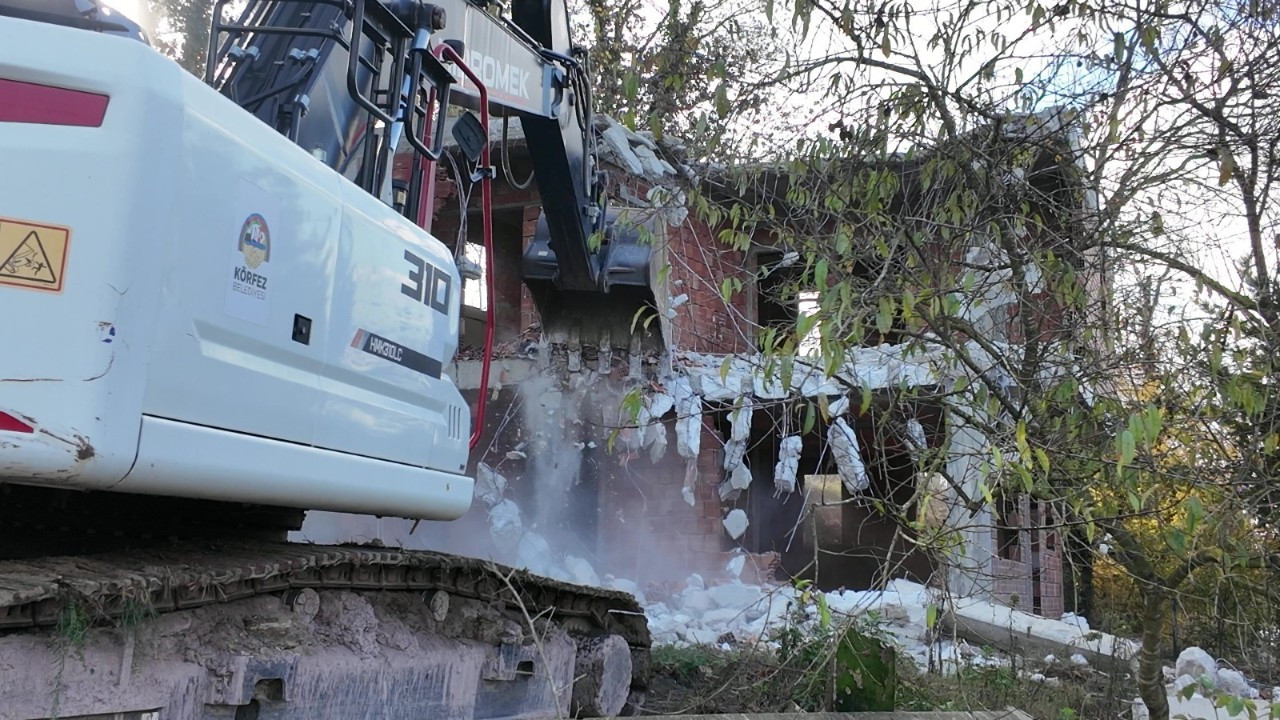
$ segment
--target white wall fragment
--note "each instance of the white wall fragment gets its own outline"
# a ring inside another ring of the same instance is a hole
[[[860,450],[856,434],[844,418],[838,418],[829,427],[828,440],[842,483],[851,494],[859,494],[871,484]]]
[[[726,531],[732,539],[738,539],[744,534],[749,524],[746,513],[741,509],[733,509],[722,521]]]
[[[775,464],[774,481],[775,488],[778,492],[790,494],[796,490],[799,462],[802,449],[802,440],[800,436],[789,436],[782,439],[779,448],[779,461]]]

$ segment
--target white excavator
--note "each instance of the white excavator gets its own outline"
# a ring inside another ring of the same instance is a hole
[[[479,434],[485,393],[476,398],[478,418],[446,371],[458,347],[462,279],[453,248],[429,234],[438,160],[458,152],[482,191],[482,216],[491,260],[489,115],[519,116],[533,161],[543,208],[539,234],[524,257],[524,276],[549,328],[572,308],[593,308],[571,322],[628,328],[637,308],[651,301],[649,250],[606,204],[594,151],[587,54],[572,44],[563,0],[297,0],[215,0],[206,77],[198,79],[153,48],[137,24],[93,0],[0,0],[0,633],[35,633],[91,606],[90,622],[109,622],[134,606],[163,613],[255,595],[350,587],[455,597],[555,617],[598,659],[602,639],[623,637],[627,653],[613,653],[609,673],[628,667],[625,700],[574,700],[578,714],[612,714],[639,707],[649,635],[633,598],[522,575],[522,584],[494,581],[492,567],[452,556],[284,543],[309,509],[428,520],[456,520],[473,502],[468,453]],[[263,676],[239,705],[226,698],[155,717],[229,717],[225,708],[270,703],[274,717],[355,717],[340,708],[271,690],[281,678]],[[449,699],[448,717],[538,716],[478,693]],[[489,648],[510,683],[547,683],[507,641]],[[184,573],[223,578],[192,591]],[[404,707],[372,717],[431,716]],[[184,541],[181,569],[165,553]],[[143,711],[111,706],[84,715]],[[94,575],[92,586],[76,585],[76,572]],[[11,675],[11,687],[40,682]],[[353,586],[373,566],[378,577]]]

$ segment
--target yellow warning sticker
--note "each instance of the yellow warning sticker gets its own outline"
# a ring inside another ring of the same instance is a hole
[[[56,293],[62,291],[71,232],[69,228],[0,217],[0,285],[42,290]]]

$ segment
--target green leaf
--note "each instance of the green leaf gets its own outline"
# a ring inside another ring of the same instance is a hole
[[[926,628],[931,630],[936,626],[938,614],[938,606],[931,604],[926,608]]]
[[[1048,475],[1050,470],[1050,462],[1048,454],[1041,448],[1034,448],[1034,453],[1042,471],[1046,475]]]
[[[728,88],[727,83],[721,83],[716,90],[715,99],[715,106],[717,114],[722,118],[728,116],[730,109],[728,94]]]
[[[979,491],[988,505],[994,508],[995,505],[994,498],[990,489],[985,481],[979,481],[978,486]]]
[[[827,287],[828,262],[824,257],[816,263],[814,274],[814,279],[815,285],[820,292]]]
[[[892,48],[888,28],[887,26],[886,28],[881,41],[881,51],[886,58],[891,55]]]
[[[1142,501],[1136,493],[1132,491],[1127,491],[1127,498],[1131,508],[1134,513],[1140,513],[1142,509]]]
[[[1120,435],[1118,439],[1118,446],[1120,457],[1120,466],[1129,465],[1133,460],[1136,452],[1134,435],[1131,429],[1126,429]]]
[[[810,402],[811,403],[806,403],[806,412],[803,427],[802,434],[806,434],[812,431],[816,424],[816,413],[814,404]]]
[[[1022,84],[1024,75],[1022,67],[1015,67],[1015,83]]]
[[[729,302],[732,296],[733,292],[732,278],[727,278],[727,277],[722,280],[720,288],[720,294],[725,302]]]

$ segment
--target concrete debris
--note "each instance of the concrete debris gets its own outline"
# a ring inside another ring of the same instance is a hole
[[[721,485],[719,489],[720,497],[722,502],[734,499],[743,491],[750,487],[752,479],[751,473],[745,463],[739,462],[737,466],[730,472],[728,477]]]
[[[583,559],[572,555],[567,555],[564,562],[566,568],[572,576],[573,582],[583,585],[592,586],[601,586],[601,580],[590,563]]]
[[[644,145],[639,145],[631,148],[633,152],[641,162],[647,175],[653,177],[662,177],[674,171],[669,164],[663,162],[656,154],[654,150]]]
[[[474,493],[487,507],[492,508],[501,501],[508,485],[507,479],[482,461],[478,466]]]
[[[623,578],[616,578],[611,575],[605,575],[603,586],[610,589],[616,590],[630,594],[642,605],[646,604],[645,596],[637,584],[633,581]]]
[[[781,370],[776,368],[769,374],[763,370],[768,365],[762,356],[741,355],[730,358],[725,376],[725,355],[677,352],[673,360],[708,402],[731,402],[749,393],[759,400],[776,400],[794,396],[813,397],[820,395],[836,396],[844,394],[849,386],[864,386],[872,390],[892,387],[934,384],[949,376],[960,374],[951,358],[940,349],[908,352],[907,345],[883,345],[853,351],[845,366],[837,370],[834,377],[828,377],[823,367],[797,359],[793,366],[790,384],[784,387],[781,378]],[[967,343],[964,350],[973,361],[984,367],[994,362],[979,344]]]
[[[729,440],[725,443],[723,464],[723,468],[727,473],[735,471],[742,466],[746,451],[747,445],[746,441]]]
[[[796,490],[800,456],[802,451],[802,440],[800,436],[789,436],[781,440],[779,448],[779,461],[775,464],[774,477],[775,490],[781,493],[790,494]]]
[[[1220,668],[1217,672],[1217,688],[1233,696],[1251,699],[1258,697],[1259,692],[1250,685],[1242,673],[1232,669]]]
[[[527,459],[527,454],[522,451],[516,450],[511,450],[506,453],[505,457],[510,460],[520,460]]]
[[[1218,668],[1217,662],[1209,653],[1198,647],[1188,647],[1179,654],[1175,664],[1175,673],[1179,676],[1185,675],[1198,679],[1205,676],[1211,680],[1215,678]]]
[[[859,494],[869,487],[870,479],[863,460],[855,431],[848,424],[844,418],[838,418],[828,428],[828,441],[837,466],[837,470],[842,482],[849,493],[855,495]]]
[[[734,509],[728,513],[722,522],[726,531],[732,539],[738,539],[742,537],[749,525],[749,521],[745,512],[741,509]]]
[[[696,506],[694,490],[698,479],[697,458],[686,459],[685,477],[682,489],[682,496],[686,503],[691,507]]]
[[[843,395],[829,404],[828,409],[829,414],[833,417],[838,417],[845,414],[848,410],[850,405],[848,397]]]
[[[746,557],[743,555],[736,555],[726,564],[726,571],[735,579],[740,578],[743,569],[745,565]]]
[[[1070,661],[1073,665],[1081,667],[1087,667],[1089,663],[1088,659],[1084,655],[1077,653],[1071,655]]]
[[[906,423],[907,436],[906,440],[913,460],[918,460],[921,454],[927,447],[927,438],[923,427],[919,421],[915,418],[910,418]]]
[[[731,425],[730,440],[744,442],[749,439],[753,409],[752,400],[744,398],[739,400],[734,410],[730,411],[730,421]]]
[[[515,502],[509,499],[503,499],[490,508],[489,513],[490,534],[496,545],[501,548],[513,548],[521,540],[523,533],[523,527],[518,506]]]
[[[651,417],[656,421],[662,418],[674,408],[675,401],[672,396],[665,393],[655,393],[648,397],[649,412]]]
[[[649,448],[650,462],[657,464],[666,454],[668,443],[668,433],[666,425],[660,422],[653,421],[644,430],[644,445]]]
[[[644,164],[634,151],[628,139],[626,130],[622,125],[613,123],[600,134],[611,153],[611,159],[615,160],[621,167],[634,175],[643,176],[646,169]]]
[[[1023,655],[1040,656],[1055,652],[1070,659],[1071,664],[1079,664],[1081,660],[1105,671],[1129,672],[1138,655],[1140,644],[1132,640],[1091,630],[1082,630],[1079,626],[1037,616],[1000,605],[969,598],[959,598],[954,601],[948,611],[941,616],[943,626],[970,641]]]
[[[702,427],[702,400],[693,391],[687,378],[677,378],[674,389],[676,414],[677,453],[682,457],[689,459],[696,458],[699,452]]]

